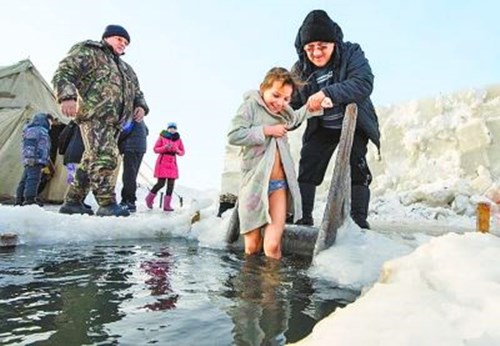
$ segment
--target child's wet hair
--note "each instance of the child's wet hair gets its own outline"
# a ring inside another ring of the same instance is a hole
[[[266,90],[272,87],[274,82],[281,82],[282,85],[290,85],[295,91],[298,86],[300,86],[300,82],[293,77],[292,73],[285,68],[281,67],[272,67],[266,74],[263,81],[260,85],[260,90]]]

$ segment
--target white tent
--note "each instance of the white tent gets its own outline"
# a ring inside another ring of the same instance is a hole
[[[0,68],[0,199],[4,200],[15,196],[17,186],[23,171],[23,166],[21,162],[21,147],[23,126],[38,112],[48,112],[63,122],[68,122],[62,116],[49,85],[29,60],[23,60],[13,65]],[[42,197],[51,201],[62,201],[67,185],[65,180],[66,173],[60,156],[55,161],[56,170],[55,174],[44,190]]]

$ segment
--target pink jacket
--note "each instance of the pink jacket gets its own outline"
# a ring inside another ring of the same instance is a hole
[[[154,173],[154,177],[159,178],[165,178],[176,179],[179,177],[177,164],[176,159],[176,155],[183,156],[185,152],[182,140],[181,141],[180,136],[177,140],[173,140],[160,135],[154,146],[154,152],[160,155],[157,157]]]

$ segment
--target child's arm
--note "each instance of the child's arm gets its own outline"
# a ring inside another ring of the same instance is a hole
[[[250,146],[263,145],[265,142],[264,126],[255,123],[254,115],[249,106],[248,103],[243,103],[238,110],[236,115],[231,122],[228,134],[228,140],[231,145],[242,146]]]
[[[319,116],[323,115],[324,108],[330,108],[334,106],[330,98],[326,98],[322,101],[320,110],[311,110],[309,104],[304,105],[300,109],[293,111],[294,117],[288,125],[289,128],[294,128],[298,126],[305,120],[310,118],[314,116]]]

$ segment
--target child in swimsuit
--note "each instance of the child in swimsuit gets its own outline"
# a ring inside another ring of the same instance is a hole
[[[238,210],[240,225],[240,233],[244,235],[245,253],[251,255],[259,252],[263,249],[266,256],[281,259],[281,243],[287,211],[291,212],[297,220],[301,218],[301,199],[293,161],[286,135],[289,129],[297,127],[308,117],[323,115],[323,108],[311,109],[308,104],[295,112],[289,105],[296,83],[290,72],[284,68],[275,67],[268,72],[258,90],[247,92],[244,96],[244,101],[233,118],[228,135],[229,143],[241,147],[241,175],[238,199]]]

